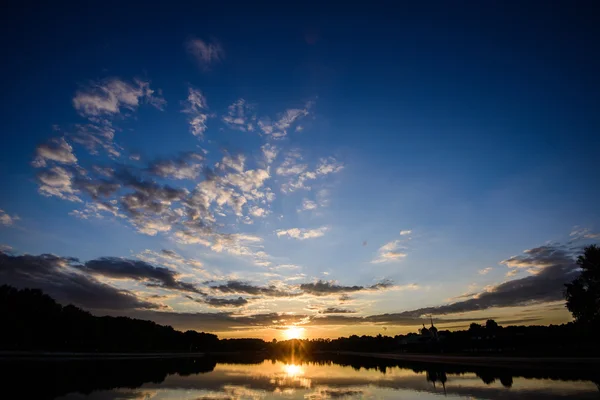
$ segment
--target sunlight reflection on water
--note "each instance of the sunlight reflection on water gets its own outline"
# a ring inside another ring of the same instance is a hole
[[[83,399],[91,400],[124,399],[174,399],[197,400],[254,399],[302,399],[313,400],[342,398],[347,399],[437,399],[441,396],[453,398],[502,399],[564,399],[578,398],[587,399],[598,398],[599,390],[592,381],[536,379],[506,376],[496,377],[473,373],[447,373],[440,369],[427,369],[422,371],[397,367],[369,368],[337,364],[327,361],[304,363],[286,363],[279,361],[266,360],[255,364],[217,363],[210,372],[194,374],[170,374],[160,383],[147,382],[135,389],[119,388],[94,392],[88,395],[70,394],[59,398],[64,400]]]

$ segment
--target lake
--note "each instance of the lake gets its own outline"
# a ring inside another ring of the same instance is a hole
[[[545,371],[489,368],[419,363],[406,363],[402,361],[350,356],[323,355],[297,359],[288,358],[270,359],[255,354],[243,356],[200,357],[192,359],[29,361],[0,361],[4,379],[3,392],[19,398],[30,398],[71,400],[162,399],[214,400],[237,399],[439,399],[443,396],[458,399],[600,399],[598,371],[553,369]]]

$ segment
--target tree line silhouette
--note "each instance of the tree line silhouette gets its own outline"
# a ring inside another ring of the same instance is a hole
[[[150,321],[121,317],[95,316],[72,305],[62,306],[38,289],[18,289],[4,284],[0,289],[0,318],[3,326],[0,330],[0,350],[27,351],[41,350],[48,351],[103,352],[191,352],[210,350],[219,344],[219,338],[214,334],[191,331],[182,332]]]
[[[493,320],[488,320],[484,326],[472,322],[468,330],[457,331],[439,330],[431,324],[430,328],[423,327],[419,332],[393,336],[354,336],[329,339],[278,341],[267,342],[260,339],[221,339],[213,334],[188,330],[183,332],[150,321],[123,317],[95,316],[72,305],[63,306],[38,289],[19,289],[6,285],[0,286],[0,320],[2,324],[0,331],[0,350],[27,351],[112,352],[232,352],[255,351],[272,354],[287,354],[293,350],[306,353],[329,351],[432,353],[493,353],[531,355],[600,355],[600,345],[597,336],[600,329],[600,247],[593,245],[585,248],[581,256],[576,260],[582,271],[572,283],[566,285],[565,296],[567,307],[573,314],[575,322],[560,325],[540,326],[500,326]]]

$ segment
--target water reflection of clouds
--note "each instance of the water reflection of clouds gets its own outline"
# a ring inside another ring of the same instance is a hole
[[[509,390],[506,383],[492,377],[485,381],[474,373],[453,374],[437,371],[417,372],[396,367],[387,368],[386,374],[374,369],[355,368],[333,364],[320,364],[306,363],[299,365],[268,361],[258,364],[217,364],[212,372],[183,376],[176,374],[170,375],[161,383],[146,383],[138,389],[95,392],[89,396],[73,395],[60,398],[66,400],[84,399],[89,400],[141,399],[164,400],[176,399],[189,400],[209,400],[272,399],[277,398],[314,400],[344,398],[349,399],[355,398],[391,399],[400,398],[439,399],[439,395],[445,393],[449,398],[520,399],[538,399],[597,398],[599,389],[590,381],[567,381],[540,379],[511,378]]]

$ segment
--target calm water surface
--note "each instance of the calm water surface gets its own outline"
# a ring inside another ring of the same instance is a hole
[[[64,400],[84,399],[95,400],[124,399],[187,399],[191,400],[260,399],[437,399],[443,397],[459,399],[599,399],[600,393],[593,371],[582,372],[582,380],[575,371],[557,372],[529,371],[522,373],[509,370],[477,369],[467,367],[431,365],[394,365],[394,361],[365,359],[323,360],[314,361],[266,360],[237,361],[233,359],[217,360],[208,358],[192,360],[102,361],[72,361],[33,363],[24,363],[13,369],[15,376],[8,384],[21,389],[21,398],[52,398]],[[23,374],[28,375],[29,386],[22,384]]]

